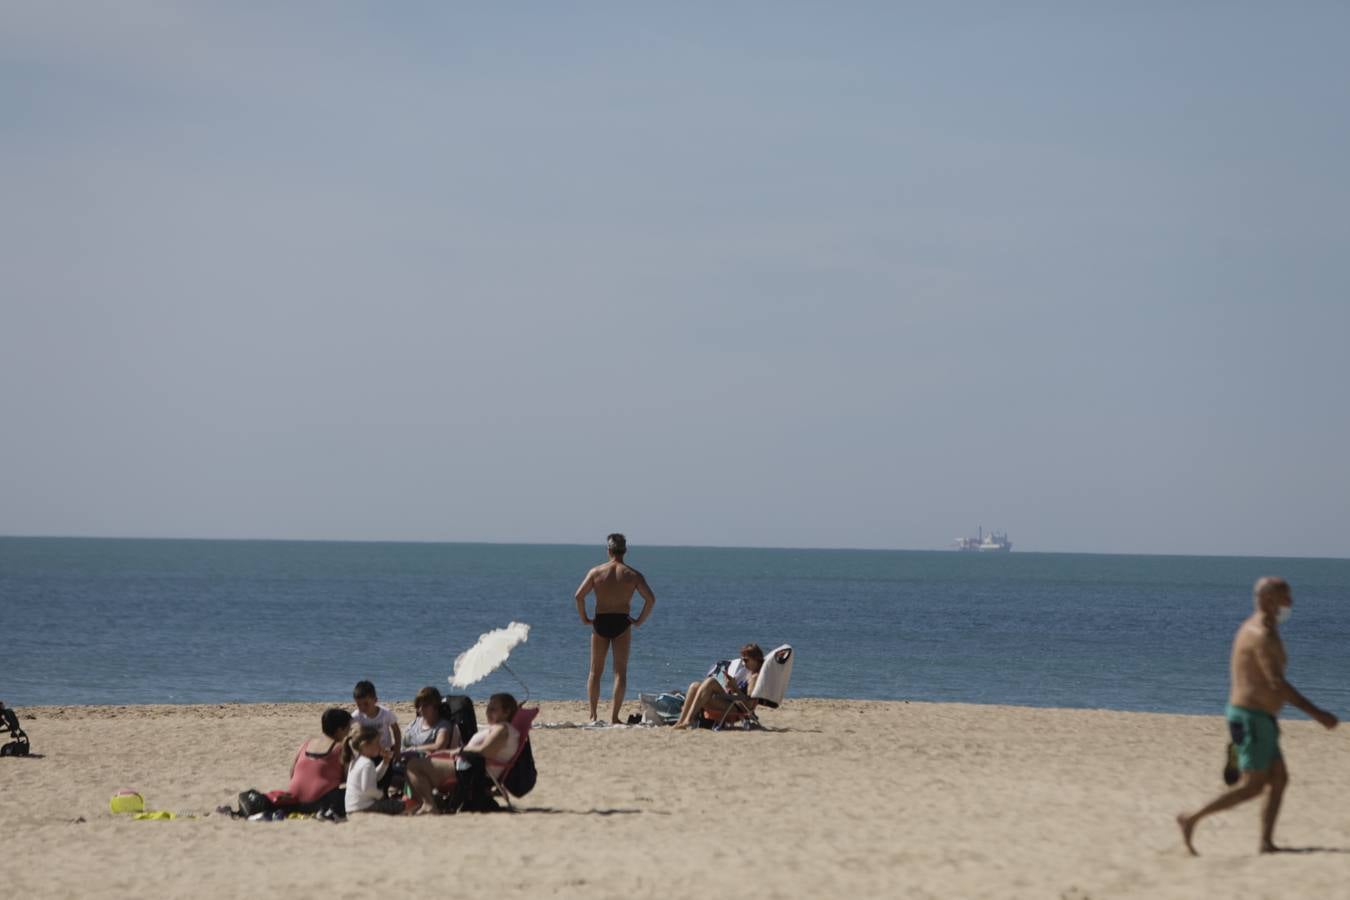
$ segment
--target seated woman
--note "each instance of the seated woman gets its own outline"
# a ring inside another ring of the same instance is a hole
[[[462,751],[476,752],[484,757],[488,772],[499,777],[520,749],[520,735],[510,722],[520,706],[511,694],[501,693],[490,696],[486,709],[487,727],[479,731],[462,747]],[[407,764],[407,780],[415,798],[426,808],[435,810],[434,791],[438,789],[444,791],[455,783],[458,753],[438,751],[427,756],[410,759]]]
[[[427,686],[420,690],[416,696],[414,703],[418,716],[402,735],[402,750],[405,757],[427,756],[433,753],[457,749],[462,742],[457,727],[441,715],[442,696],[435,687]]]
[[[691,683],[686,694],[679,718],[675,724],[676,729],[696,726],[700,715],[706,710],[720,716],[732,705],[732,693],[748,694],[752,690],[764,662],[764,653],[756,643],[748,643],[741,648],[739,659],[728,668],[724,677],[726,682],[725,687],[713,676]]]
[[[341,745],[350,733],[352,717],[347,710],[329,707],[321,716],[322,737],[312,737],[302,743],[293,762],[288,791],[297,801],[296,810],[302,812],[317,812],[323,809],[343,810],[344,796],[341,786],[345,778],[345,770],[341,758]]]

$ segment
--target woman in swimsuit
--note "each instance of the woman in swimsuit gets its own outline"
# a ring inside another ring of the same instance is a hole
[[[725,688],[714,675],[690,684],[680,716],[675,724],[675,728],[688,728],[696,725],[700,715],[706,709],[719,717],[731,706],[733,693],[748,695],[752,690],[764,663],[764,653],[756,643],[747,643],[740,650],[739,665],[733,663],[724,676],[726,683]]]
[[[288,792],[297,799],[296,812],[317,812],[323,809],[342,811],[345,797],[341,786],[345,777],[345,770],[341,758],[341,745],[351,732],[351,714],[344,709],[330,708],[323,713],[321,720],[322,737],[314,737],[307,740],[300,746],[292,766]]]

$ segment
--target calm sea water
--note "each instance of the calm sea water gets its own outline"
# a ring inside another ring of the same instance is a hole
[[[628,692],[681,687],[749,639],[767,648],[789,642],[798,650],[789,695],[1215,713],[1225,701],[1228,642],[1237,623],[1250,609],[1250,585],[1260,574],[1283,574],[1295,588],[1295,615],[1284,630],[1292,681],[1319,704],[1350,715],[1350,560],[633,547],[628,557],[658,593],[655,613],[634,638]],[[589,631],[578,621],[572,594],[587,568],[604,558],[596,548],[576,546],[0,538],[0,698],[13,705],[312,700],[347,698],[356,679],[371,678],[384,698],[407,700],[425,683],[444,687],[455,657],[485,631],[516,619],[532,625],[531,637],[509,660],[535,699],[583,698]],[[510,676],[499,672],[471,691],[522,690]]]

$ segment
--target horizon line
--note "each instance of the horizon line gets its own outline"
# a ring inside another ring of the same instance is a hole
[[[605,547],[599,542],[413,539],[234,537],[116,535],[0,534],[0,540],[60,540],[155,541],[318,544],[322,543],[383,545],[392,544],[544,547]],[[659,549],[800,551],[880,553],[962,553],[953,546],[920,548],[781,545],[660,544],[655,543],[636,546]],[[1089,551],[1023,550],[995,553],[976,553],[975,556],[1038,555],[1180,557],[1223,559],[1274,559],[1348,561],[1350,557],[1312,555],[1298,556],[1263,554],[1233,554]]]

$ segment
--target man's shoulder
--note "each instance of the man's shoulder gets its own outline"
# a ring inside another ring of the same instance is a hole
[[[1275,634],[1266,624],[1260,616],[1252,616],[1243,622],[1236,635],[1236,642],[1241,646],[1257,647],[1278,640]]]

